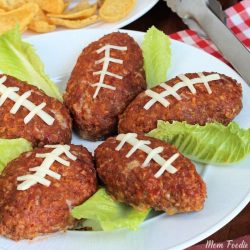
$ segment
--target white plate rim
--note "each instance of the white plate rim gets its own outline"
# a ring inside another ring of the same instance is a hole
[[[107,30],[116,30],[121,28],[135,21],[141,17],[153,8],[159,1],[160,0],[153,0],[149,1],[146,5],[143,2],[143,0],[137,0],[136,5],[132,11],[128,14],[128,16],[117,22],[112,23],[100,22],[87,26],[83,28],[79,28],[79,30],[85,29],[101,29],[103,25],[107,27],[103,27]],[[56,30],[48,33],[42,34],[37,33],[30,31],[25,32],[23,35],[25,37],[29,37],[43,35],[65,31],[68,31],[72,29],[69,29],[57,27]],[[138,11],[137,8],[141,5],[139,4],[144,4],[141,9],[141,6]]]

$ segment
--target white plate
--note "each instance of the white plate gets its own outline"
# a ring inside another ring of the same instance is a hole
[[[144,250],[183,249],[203,239],[216,231],[222,227],[238,214],[250,200],[250,157],[236,165],[230,166],[208,166],[203,174],[203,177],[207,185],[208,197],[206,201],[204,209],[200,212],[170,216],[163,214],[144,222],[138,231],[120,230],[111,233],[105,232],[77,232],[71,231],[64,233],[59,233],[30,241],[14,242],[4,238],[0,238],[0,250],[11,249],[25,250],[29,249],[40,250],[53,250],[57,249],[64,250],[78,250],[82,249],[87,250],[118,250]],[[61,86],[64,85],[83,47],[90,42],[99,38],[105,33],[99,30],[79,30],[46,34],[27,39],[34,45],[46,66],[47,73],[54,79],[61,81]],[[168,79],[180,73],[202,71],[216,71],[232,77],[243,83],[243,101],[244,109],[236,119],[242,127],[250,127],[250,104],[250,92],[248,87],[235,71],[217,59],[195,48],[176,41],[172,41],[172,65],[168,75]],[[90,143],[75,137],[73,141],[78,144],[81,143],[86,146],[91,150],[95,149],[96,143]],[[143,33],[126,31],[140,43],[143,38]]]
[[[84,29],[89,28],[111,30],[118,29],[123,27],[131,23],[139,18],[149,11],[159,0],[137,0],[134,9],[123,19],[117,22],[109,23],[101,21],[95,24],[88,26],[82,29]],[[38,34],[33,32],[27,31],[29,32],[25,32],[24,36],[27,36],[36,35]],[[69,29],[57,27],[56,31],[68,30]],[[89,2],[95,2],[95,0],[89,0]],[[72,2],[79,2],[79,0],[75,0]]]

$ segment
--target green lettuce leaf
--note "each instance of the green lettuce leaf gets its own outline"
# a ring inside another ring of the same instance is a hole
[[[77,206],[72,209],[71,213],[74,218],[78,219],[88,219],[96,221],[100,224],[101,228],[105,231],[110,231],[121,228],[126,228],[136,230],[138,227],[144,220],[148,216],[149,210],[142,212],[143,211],[138,211],[129,206],[123,204],[115,201],[107,194],[104,188],[100,188],[95,194],[81,205]]]
[[[32,149],[31,143],[24,139],[20,138],[21,139],[0,139],[0,173],[1,173],[8,163],[19,156],[20,154],[24,152],[29,151]]]
[[[148,133],[149,136],[163,140],[176,146],[182,154],[196,161],[204,163],[224,164],[228,164],[240,161],[250,153],[250,129],[241,129],[237,123],[233,122],[226,126],[219,123],[208,123],[204,126],[194,125],[190,125],[185,122],[173,122],[172,124],[168,122],[158,121],[157,128]]]
[[[37,55],[33,47],[28,43],[22,41],[20,32],[19,32],[18,27],[14,29],[0,35],[0,69],[2,73],[10,75],[20,80],[28,82],[28,83],[37,87],[45,92],[49,96],[56,98],[62,102],[62,97],[57,87],[48,77],[45,73],[43,64],[40,59]]]
[[[169,37],[159,30],[153,26],[147,32],[144,37],[142,45],[142,49],[144,60],[144,68],[145,70],[147,83],[149,88],[150,88],[158,84],[166,81],[167,73],[171,60],[171,54],[170,41]]]

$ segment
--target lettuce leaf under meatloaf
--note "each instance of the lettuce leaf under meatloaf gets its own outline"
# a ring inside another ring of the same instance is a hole
[[[21,139],[0,139],[0,174],[10,161],[11,161],[18,157],[21,153],[29,151],[32,149],[31,143],[24,139],[20,138]]]

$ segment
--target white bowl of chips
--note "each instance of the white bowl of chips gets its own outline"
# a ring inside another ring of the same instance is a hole
[[[2,33],[18,25],[19,25],[21,31],[28,35],[33,35],[37,33],[45,33],[65,29],[76,29],[88,27],[93,28],[115,29],[120,28],[132,22],[141,16],[153,7],[159,0],[75,0],[0,0],[0,33]]]

